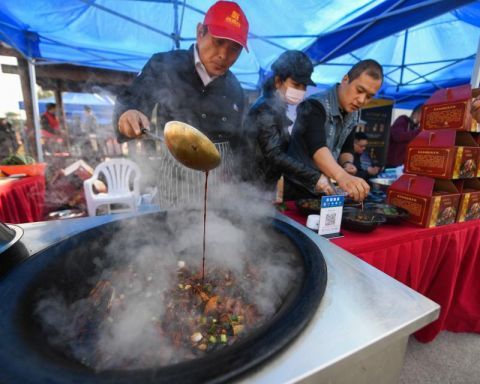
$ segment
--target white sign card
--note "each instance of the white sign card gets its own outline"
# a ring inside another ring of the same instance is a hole
[[[318,235],[324,235],[339,234],[340,232],[341,223],[343,208],[344,200],[344,196],[338,195],[333,195],[329,196],[322,196],[321,201],[321,206],[320,215]]]

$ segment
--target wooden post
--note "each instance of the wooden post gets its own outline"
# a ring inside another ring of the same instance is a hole
[[[57,112],[57,117],[59,121],[61,131],[65,133],[65,140],[67,148],[66,147],[67,151],[70,151],[70,138],[67,124],[66,123],[65,111],[64,107],[62,94],[63,88],[63,84],[61,80],[57,80],[56,85],[54,90],[55,100]]]

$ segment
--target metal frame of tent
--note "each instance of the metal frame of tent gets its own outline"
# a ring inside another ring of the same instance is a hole
[[[336,66],[342,64],[330,62],[334,59],[348,53],[357,60],[351,51],[381,39],[392,34],[404,31],[403,57],[401,65],[385,65],[385,74],[389,81],[396,84],[397,90],[423,79],[435,89],[443,87],[434,81],[430,80],[428,76],[463,60],[472,59],[475,55],[454,59],[405,64],[405,53],[407,49],[409,28],[427,19],[423,11],[428,10],[428,18],[432,18],[460,7],[475,2],[474,0],[425,0],[421,1],[407,0],[386,0],[373,7],[359,7],[356,11],[367,9],[364,13],[330,32],[321,34],[298,34],[258,35],[254,33],[249,33],[249,39],[257,39],[282,50],[289,48],[276,41],[282,39],[300,39],[311,38],[316,40],[303,49],[312,59],[316,65]],[[40,36],[34,32],[18,29],[13,25],[0,20],[0,24],[15,33],[21,33],[26,48],[22,49],[4,31],[0,30],[0,40],[5,41],[24,55],[28,62],[28,69],[33,109],[34,125],[37,138],[37,149],[40,162],[43,156],[41,152],[38,107],[35,91],[35,65],[49,65],[68,62],[75,64],[102,67],[108,63],[114,63],[132,71],[138,70],[127,62],[144,57],[123,52],[114,52],[117,58],[113,59],[102,53],[98,49],[65,44],[66,43],[44,36]],[[113,9],[89,0],[78,0],[78,1],[114,16],[135,24],[171,40],[174,49],[178,49],[181,42],[195,41],[195,37],[182,37],[181,33],[185,9],[204,15],[204,11],[187,3],[186,0],[137,0],[141,2],[172,4],[173,10],[173,31],[170,33],[138,20],[131,16],[119,12]],[[43,60],[35,46],[40,38],[46,43],[63,46],[91,57],[86,60]],[[445,64],[429,73],[425,74],[417,73],[413,67],[429,63]],[[478,82],[479,63],[477,54],[472,81]],[[404,81],[404,75],[407,71],[416,75],[416,78]],[[259,67],[259,82],[263,79],[266,69]],[[400,71],[399,82],[391,77],[396,71]],[[368,38],[365,37],[368,31]]]

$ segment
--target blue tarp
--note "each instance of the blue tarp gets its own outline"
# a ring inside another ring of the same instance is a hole
[[[476,1],[469,5],[441,15],[388,36],[395,27],[395,21],[390,21],[391,25],[383,26],[386,36],[363,47],[352,50],[338,57],[348,46],[332,53],[325,64],[315,67],[318,75],[315,79],[328,84],[334,82],[338,78],[339,70],[345,71],[360,58],[370,57],[379,61],[384,67],[386,78],[379,96],[395,99],[400,107],[412,107],[429,96],[439,87],[449,87],[469,83],[471,78],[480,36],[480,2]],[[319,49],[322,38],[307,49],[310,56],[319,61],[335,46],[327,46],[323,51]],[[405,14],[394,14],[400,19],[397,24],[405,26],[405,20],[410,21],[409,12]],[[450,2],[458,5],[459,1]]]
[[[321,85],[336,83],[342,77],[350,65],[362,58],[374,58],[384,66],[388,74],[381,95],[410,103],[415,102],[415,97],[425,97],[437,87],[469,82],[479,37],[480,1],[462,0],[402,0],[324,0],[272,0],[268,1],[238,0],[250,22],[249,55],[244,51],[233,69],[245,88],[256,88],[273,61],[284,49],[300,49],[306,51],[318,65],[313,79]],[[117,0],[3,0],[0,12],[0,39],[22,52],[28,57],[50,62],[67,63],[138,72],[153,53],[179,48],[187,48],[194,40],[196,24],[203,19],[203,14],[214,1]]]
[[[113,115],[114,101],[109,96],[97,94],[68,92],[63,92],[62,96],[67,122],[73,122],[76,118],[81,120],[84,113],[84,106],[90,106],[94,115],[96,116],[97,122],[101,125],[107,125],[111,124],[112,116]],[[55,97],[49,97],[38,100],[40,114],[46,111],[46,105],[49,103],[55,103]],[[21,109],[24,109],[24,104],[22,100],[19,105]]]

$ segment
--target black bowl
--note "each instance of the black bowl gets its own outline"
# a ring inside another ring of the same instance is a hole
[[[306,198],[304,199],[299,199],[295,201],[295,204],[298,210],[302,215],[307,216],[311,214],[316,214],[318,215],[320,211],[321,202],[321,198],[316,199],[312,198]]]
[[[356,201],[349,197],[345,197],[344,203],[344,207],[350,207],[357,208],[361,208],[362,204],[362,202]]]
[[[311,214],[319,214],[321,205],[321,196],[317,199],[311,198],[299,199],[294,202],[298,210],[302,215],[307,216]],[[345,197],[344,204],[344,208],[361,208],[362,203],[356,201],[349,197]]]
[[[342,216],[342,228],[354,231],[367,233],[373,231],[379,224],[385,223],[386,219],[383,215],[370,211],[353,210],[351,211],[346,211]]]
[[[399,224],[410,215],[405,209],[397,207],[393,205],[386,204],[372,203],[365,204],[365,209],[369,210],[382,215],[386,217],[386,223],[391,224]]]

